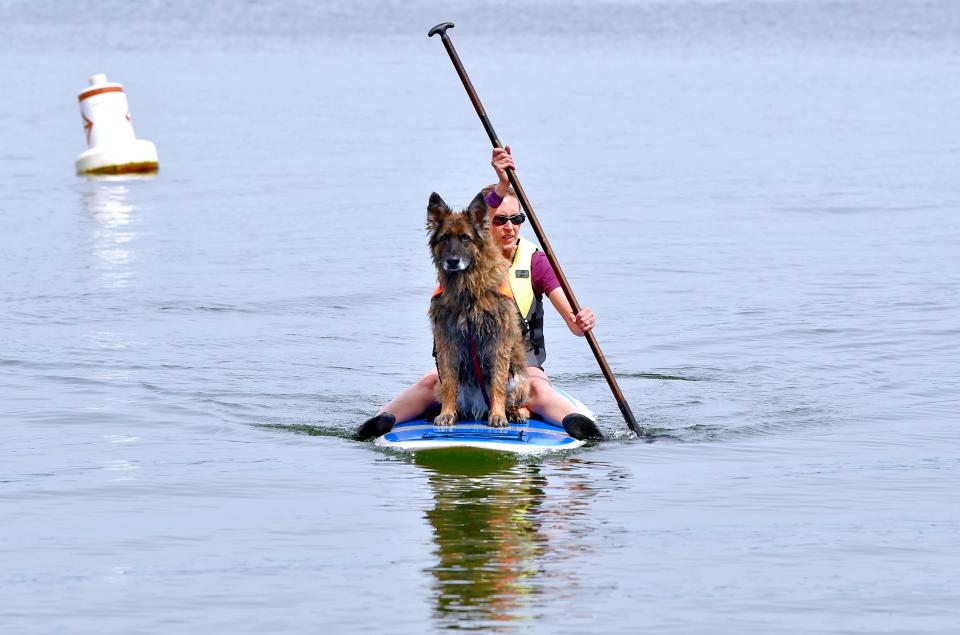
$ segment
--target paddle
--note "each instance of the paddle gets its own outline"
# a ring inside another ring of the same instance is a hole
[[[507,174],[510,181],[541,245],[575,314],[580,311],[580,307],[528,199],[513,169],[508,169]],[[455,26],[452,22],[446,22],[434,26],[428,33],[429,38],[438,33],[469,96],[494,148],[503,147],[498,138],[446,31]],[[609,367],[592,331],[587,331],[586,337],[604,376],[630,429],[639,436],[644,436],[645,432],[636,420],[618,385],[617,381]]]

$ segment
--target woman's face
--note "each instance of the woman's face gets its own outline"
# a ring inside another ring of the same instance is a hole
[[[520,213],[520,208],[518,199],[512,196],[506,196],[498,208],[489,208],[490,224],[490,230],[495,242],[500,249],[512,248],[516,242],[519,231],[519,225],[516,225],[511,222],[498,226],[492,222],[493,216],[514,216]]]

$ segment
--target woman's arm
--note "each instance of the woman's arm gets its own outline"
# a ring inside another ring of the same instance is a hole
[[[596,319],[592,310],[588,307],[584,307],[575,315],[562,288],[558,287],[548,294],[549,299],[557,311],[565,321],[570,331],[577,336],[582,337],[594,327]]]

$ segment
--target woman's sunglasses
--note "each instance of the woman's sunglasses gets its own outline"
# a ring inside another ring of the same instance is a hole
[[[503,226],[509,221],[515,225],[519,225],[523,223],[526,218],[524,213],[520,213],[512,216],[497,215],[493,217],[492,223],[496,226]]]

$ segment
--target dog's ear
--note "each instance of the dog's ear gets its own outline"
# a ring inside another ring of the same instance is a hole
[[[433,233],[440,225],[444,216],[449,213],[450,209],[440,196],[434,191],[430,197],[427,209],[427,231]]]
[[[467,207],[466,212],[481,235],[485,232],[489,230],[489,224],[488,209],[483,192],[479,192]]]

